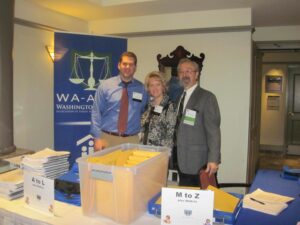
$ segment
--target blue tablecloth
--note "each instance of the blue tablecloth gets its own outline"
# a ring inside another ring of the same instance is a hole
[[[295,198],[292,202],[288,203],[288,208],[287,208],[277,216],[274,216],[247,209],[242,208],[237,218],[236,225],[296,225],[300,220],[300,187],[299,183],[295,180],[289,180],[281,178],[280,171],[268,170],[259,170],[250,189],[250,193],[254,191],[258,188],[262,189],[262,190],[288,196]]]

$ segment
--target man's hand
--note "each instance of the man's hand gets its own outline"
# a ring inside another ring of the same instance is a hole
[[[207,167],[205,172],[210,174],[208,175],[211,176],[211,175],[216,173],[218,169],[218,167],[219,167],[217,163],[213,162],[208,162],[207,165]]]
[[[94,140],[94,149],[95,153],[97,151],[99,151],[105,148],[106,146],[107,148],[107,143],[104,139],[96,138]]]

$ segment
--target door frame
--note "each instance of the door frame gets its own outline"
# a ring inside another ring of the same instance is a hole
[[[259,156],[260,134],[260,130],[261,108],[261,100],[262,74],[261,76],[262,70],[262,62],[263,52],[257,48],[256,44],[253,41],[252,46],[252,61],[251,94],[250,112],[249,135],[249,144],[247,162],[247,170],[246,181],[248,184],[252,183],[255,176],[259,161]]]
[[[251,91],[250,111],[249,130],[248,154],[247,167],[247,176],[246,174],[247,183],[251,183],[253,181],[254,177],[259,165],[260,137],[261,108],[262,86],[262,79],[263,57],[264,53],[271,52],[292,52],[299,51],[299,49],[284,48],[284,43],[280,46],[275,48],[274,42],[263,42],[257,41],[252,43],[252,52]],[[299,60],[292,59],[291,61],[277,62],[279,61],[273,63],[279,64],[283,63],[287,65],[300,65]],[[284,126],[284,141],[286,152],[287,150],[287,121],[286,119]],[[288,75],[286,79],[287,79],[286,98],[288,97]],[[286,118],[287,118],[287,103],[286,105]]]

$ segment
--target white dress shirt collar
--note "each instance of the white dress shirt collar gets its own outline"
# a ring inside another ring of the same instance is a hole
[[[187,103],[191,95],[197,86],[199,84],[195,84],[195,85],[186,90],[184,90],[186,93],[184,101],[184,110],[185,108]]]

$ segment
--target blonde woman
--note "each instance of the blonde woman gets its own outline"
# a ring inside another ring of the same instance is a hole
[[[150,96],[150,101],[147,107],[147,109],[142,116],[141,123],[141,135],[140,142],[146,145],[165,146],[173,148],[173,141],[174,129],[176,122],[176,111],[174,103],[170,99],[166,93],[167,91],[167,87],[164,74],[160,72],[154,71],[147,75],[145,79],[145,87],[148,92]]]

